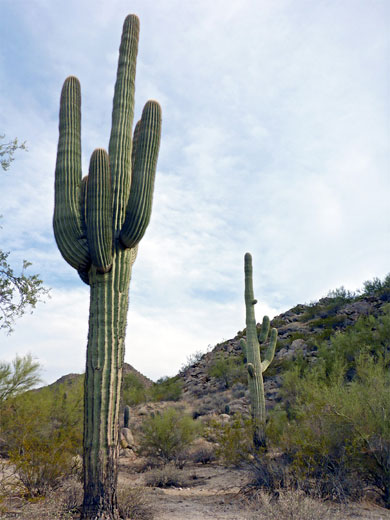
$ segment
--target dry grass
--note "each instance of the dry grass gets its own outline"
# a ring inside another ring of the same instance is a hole
[[[146,486],[163,488],[174,487],[183,487],[186,485],[186,481],[181,470],[178,469],[173,465],[168,464],[161,468],[152,470],[147,474],[145,476],[145,482]]]
[[[330,519],[339,520],[343,519],[334,508],[317,499],[310,498],[301,491],[282,490],[272,495],[262,491],[258,493],[252,506],[256,511],[249,520],[260,520],[264,519],[271,520],[328,520]]]
[[[144,488],[119,488],[118,493],[118,507],[121,518],[135,520],[152,520],[154,517],[154,511],[146,494]]]

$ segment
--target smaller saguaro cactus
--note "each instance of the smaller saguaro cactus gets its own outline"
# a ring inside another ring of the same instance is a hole
[[[252,258],[250,254],[246,252],[244,261],[245,265],[245,294],[246,316],[246,340],[242,338],[240,344],[247,361],[248,380],[248,384],[250,395],[252,420],[254,425],[253,440],[255,448],[266,448],[265,426],[266,422],[265,397],[264,393],[263,374],[271,363],[273,359],[275,351],[277,339],[277,329],[273,327],[270,334],[270,321],[268,316],[264,316],[259,335],[257,330],[254,307],[257,301],[254,297],[252,267]],[[263,361],[261,360],[260,349],[260,344],[267,343],[269,337],[268,345],[265,352]]]
[[[130,408],[127,404],[124,409],[124,427],[126,428],[130,428],[129,424],[130,422]]]

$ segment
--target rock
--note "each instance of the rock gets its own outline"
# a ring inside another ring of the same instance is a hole
[[[134,447],[134,439],[131,430],[128,428],[122,427],[120,433],[120,444],[122,448],[130,448]]]

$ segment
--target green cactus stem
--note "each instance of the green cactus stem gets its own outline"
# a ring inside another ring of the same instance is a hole
[[[130,408],[127,404],[124,409],[124,427],[126,428],[130,428],[129,423],[130,425]]]
[[[270,321],[268,317],[264,316],[259,336],[257,331],[254,306],[258,301],[254,298],[252,268],[252,256],[247,252],[244,259],[245,265],[245,294],[246,316],[246,339],[240,341],[242,350],[247,360],[248,382],[248,386],[250,394],[251,411],[254,429],[253,436],[253,440],[255,448],[266,448],[266,437],[265,432],[266,418],[265,397],[264,393],[263,374],[273,360],[277,339],[277,329],[273,328],[270,333]],[[264,361],[261,360],[260,349],[260,343],[266,343],[269,335],[269,341],[264,356]]]
[[[90,520],[119,520],[116,494],[119,433],[119,409],[129,289],[132,266],[136,257],[138,244],[144,234],[150,219],[154,183],[161,132],[161,109],[156,101],[148,101],[132,136],[135,74],[139,32],[139,19],[134,15],[129,15],[124,22],[113,105],[111,136],[109,142],[109,152],[99,149],[94,151],[91,158],[88,176],[82,179],[81,164],[81,98],[79,81],[74,77],[67,78],[62,89],[60,108],[59,137],[55,178],[54,233],[60,252],[68,263],[77,270],[82,280],[90,286],[90,311],[86,366],[84,414],[84,497],[82,518]]]

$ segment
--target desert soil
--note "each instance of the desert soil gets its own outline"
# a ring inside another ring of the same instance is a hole
[[[228,469],[214,463],[209,465],[187,464],[181,472],[185,485],[180,488],[171,488],[165,489],[145,487],[145,480],[150,472],[138,472],[134,462],[122,457],[120,463],[119,484],[125,487],[144,487],[146,497],[154,512],[154,520],[270,520],[262,512],[260,506],[254,507],[239,492],[248,480],[248,476],[244,471],[237,469]],[[71,519],[70,515],[64,516],[59,513],[58,506],[60,502],[60,496],[54,494],[51,498],[32,503],[19,499],[15,499],[10,502],[6,500],[0,501],[0,520],[16,519],[25,520],[42,520]],[[390,511],[386,510],[371,503],[361,503],[341,507],[334,505],[327,506],[329,510],[326,516],[321,516],[321,520],[390,520]],[[281,520],[288,517],[282,515],[273,517]],[[316,518],[314,515],[306,518]],[[74,520],[79,516],[73,516]]]
[[[148,490],[149,497],[155,511],[155,520],[266,520],[259,509],[250,506],[250,502],[242,497],[240,491],[248,481],[248,476],[244,470],[225,468],[216,464],[207,465],[189,464],[182,470],[184,478],[189,484],[181,488],[173,488],[163,489],[153,488]],[[341,507],[336,505],[329,505],[329,515],[326,520],[353,520],[390,520],[390,511],[369,503],[360,503]],[[133,464],[122,459],[120,475],[120,483],[131,486],[143,486],[148,473],[134,473]]]

